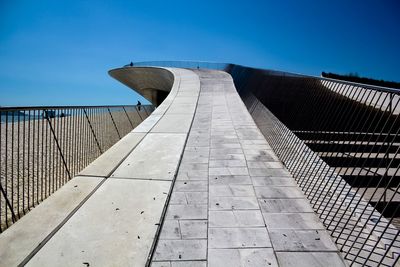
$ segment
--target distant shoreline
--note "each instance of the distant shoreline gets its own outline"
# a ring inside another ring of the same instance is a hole
[[[398,82],[381,80],[373,79],[372,78],[360,77],[356,74],[342,75],[328,72],[322,72],[321,75],[322,77],[329,78],[346,81],[364,84],[369,85],[385,87],[397,89],[400,89],[400,83]]]

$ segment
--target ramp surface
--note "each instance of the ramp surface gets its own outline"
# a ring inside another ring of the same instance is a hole
[[[284,168],[257,127],[236,91],[230,75],[219,71],[196,71],[200,78],[201,84],[199,100],[194,118],[169,204],[166,216],[152,261],[152,266],[208,266],[212,267],[227,266],[345,266],[333,242],[288,171]]]
[[[284,168],[257,127],[238,94],[230,75],[221,71],[170,69],[143,68],[124,68],[111,71],[114,77],[119,77],[125,84],[137,86],[150,97],[160,100],[164,94],[158,91],[170,90],[169,94],[156,110],[139,126],[85,169],[82,173],[0,236],[0,266],[169,266],[345,266],[333,242],[288,171]]]

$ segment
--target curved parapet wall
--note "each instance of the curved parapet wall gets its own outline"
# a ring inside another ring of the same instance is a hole
[[[83,264],[94,266],[145,266],[154,247],[157,234],[160,230],[167,202],[170,195],[196,108],[200,89],[199,77],[191,70],[158,68],[130,68],[111,71],[128,85],[146,96],[154,96],[153,92],[170,92],[163,102],[156,102],[159,107],[141,124],[117,143],[49,198],[0,235],[0,266],[15,266],[19,265],[38,266],[79,266]]]
[[[127,86],[136,91],[144,97],[154,105],[159,106],[167,96],[172,87],[174,80],[174,76],[169,70],[159,68],[137,67],[134,68],[128,67],[114,69],[109,71],[109,75],[116,79]]]

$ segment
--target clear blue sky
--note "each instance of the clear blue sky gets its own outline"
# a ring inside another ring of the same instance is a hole
[[[235,63],[244,65],[316,75],[323,71],[342,73],[357,72],[362,76],[400,81],[400,1],[345,0],[329,1],[271,1],[267,0],[253,1],[189,1],[154,1],[112,0],[106,1],[0,0],[0,106],[54,105],[87,105],[136,104],[137,95],[107,75],[107,71],[133,61],[162,60],[194,60]]]

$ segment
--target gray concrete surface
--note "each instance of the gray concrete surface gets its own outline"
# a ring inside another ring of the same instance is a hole
[[[149,118],[82,172],[84,176],[75,178],[59,191],[0,236],[0,266],[16,266],[33,251],[27,259],[27,266],[145,266],[151,256],[151,266],[343,266],[343,262],[334,244],[289,173],[279,161],[258,129],[236,91],[230,76],[224,72],[213,71],[173,69],[161,71],[159,80],[153,81],[157,77],[156,70],[147,68],[127,68],[116,71],[113,76],[130,86],[134,85],[151,99],[155,97],[155,90],[170,90],[170,93]],[[41,241],[43,246],[37,250],[33,250]],[[96,173],[104,177],[90,177]],[[153,255],[150,250],[154,244],[155,248]]]
[[[129,79],[143,75],[140,80],[131,82],[147,92],[158,90],[170,90],[170,94],[154,113],[150,116],[138,127],[112,147],[83,171],[60,190],[46,200],[0,236],[0,266],[16,266],[22,263],[32,266],[145,266],[158,229],[161,223],[162,215],[181,156],[194,114],[194,107],[197,103],[200,84],[198,76],[189,70],[169,69],[130,68],[131,74]],[[184,236],[198,236],[197,231],[193,232],[190,225],[184,225]],[[186,122],[175,124],[176,120]]]
[[[18,266],[47,236],[51,234],[58,225],[62,223],[71,212],[88,196],[103,179],[100,177],[76,177],[67,183],[60,189],[50,196],[46,200],[23,217],[15,224],[0,235],[0,266]]]
[[[118,142],[99,157],[89,165],[83,170],[81,171],[79,175],[94,176],[109,177],[110,175],[115,169],[124,159],[141,141],[144,137],[146,133],[129,133]]]
[[[152,262],[152,266],[193,266],[207,266],[211,267],[228,266],[345,266],[333,242],[292,177],[275,155],[252,119],[237,93],[230,76],[225,73],[217,71],[196,71],[201,81],[200,95],[194,120],[192,125],[168,208],[167,213]],[[191,228],[189,235],[187,225]]]
[[[108,179],[76,213],[27,264],[27,266],[83,266],[85,262],[93,266],[144,266],[146,262],[164,204],[171,183],[167,181],[133,180],[129,179]]]
[[[153,179],[172,180],[176,171],[183,148],[186,137],[185,133],[174,134],[176,133],[149,133],[121,164],[110,177],[145,179]]]

